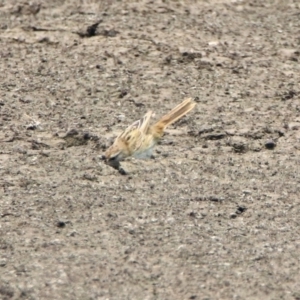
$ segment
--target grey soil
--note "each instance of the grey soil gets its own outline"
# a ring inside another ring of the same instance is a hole
[[[300,5],[298,1],[253,0],[249,1],[172,1],[168,0],[118,1],[51,1],[30,2],[0,0],[0,293],[0,299],[263,299],[300,299],[300,200],[299,145],[300,139]],[[158,119],[186,97],[194,97],[197,103],[197,108],[170,128],[155,152],[155,159],[142,161],[132,159],[121,164],[129,175],[123,176],[102,162],[100,157],[116,135],[151,109]]]

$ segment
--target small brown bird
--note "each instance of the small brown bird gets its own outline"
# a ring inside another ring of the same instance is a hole
[[[122,173],[126,172],[120,168],[120,162],[126,158],[132,156],[136,158],[143,159],[151,157],[153,148],[162,137],[167,126],[175,122],[181,118],[194,108],[196,104],[191,98],[187,98],[167,114],[161,118],[158,122],[151,126],[150,126],[150,119],[152,115],[152,111],[147,112],[143,118],[135,122],[131,125],[116,138],[112,146],[108,148],[102,157],[107,164],[117,169]]]

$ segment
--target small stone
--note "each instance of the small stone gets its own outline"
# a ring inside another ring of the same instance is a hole
[[[244,195],[250,195],[251,194],[251,190],[244,190],[242,191]]]
[[[26,129],[29,130],[33,130],[37,129],[37,126],[35,124],[31,124],[27,126]]]
[[[216,47],[220,45],[220,42],[216,40],[208,42],[208,45],[211,47]]]
[[[234,152],[238,153],[242,153],[247,152],[248,148],[248,146],[246,142],[247,141],[245,141],[241,139],[238,138],[240,137],[234,137],[234,139],[230,142],[230,146],[232,146]]]
[[[78,135],[80,133],[75,129],[71,129],[71,130],[67,132],[66,137]]]
[[[97,29],[98,25],[103,21],[101,20],[99,20],[99,21],[89,26],[85,29],[79,30],[81,31],[76,32],[79,36],[83,38],[84,37],[91,37],[97,35]]]
[[[208,199],[209,201],[216,202],[220,202],[224,201],[224,198],[223,197],[215,196],[209,196]]]
[[[58,221],[56,225],[56,226],[60,228],[64,228],[66,226],[66,222],[62,221]]]
[[[91,138],[91,137],[90,133],[86,132],[83,134],[83,139],[86,140],[92,139]]]
[[[284,100],[288,100],[292,99],[298,94],[295,90],[291,89],[292,90],[286,91],[282,94],[281,98],[284,102]]]
[[[225,133],[228,135],[232,136],[236,135],[236,129],[228,129],[224,131],[226,132]]]
[[[218,140],[222,139],[226,137],[226,133],[221,131],[215,131],[211,133],[208,133],[201,135],[201,137],[207,140]]]
[[[276,145],[275,141],[271,139],[271,140],[266,141],[265,143],[265,147],[270,150],[274,149],[276,146]]]
[[[231,219],[235,219],[237,217],[236,213],[231,213],[230,216]]]
[[[244,206],[238,206],[236,212],[236,214],[241,214],[247,210],[248,209]]]
[[[4,257],[3,259],[0,259],[0,267],[5,267],[7,263],[7,261]]]
[[[179,47],[179,51],[182,56],[183,57],[189,60],[193,60],[197,58],[201,58],[202,57],[202,53],[193,49],[189,48]]]
[[[78,231],[74,230],[67,235],[73,237],[78,233],[76,232]]]
[[[193,218],[196,218],[197,217],[197,213],[194,211],[189,211],[188,213],[188,217],[189,216]]]
[[[288,128],[291,130],[296,130],[300,129],[300,122],[293,122],[288,124]]]

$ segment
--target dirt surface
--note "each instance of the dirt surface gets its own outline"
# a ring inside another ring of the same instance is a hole
[[[0,78],[0,299],[300,299],[300,204],[299,142],[300,138],[300,4],[297,0],[209,1],[59,1],[29,2],[2,0],[0,4]],[[158,118],[186,98],[193,97],[197,103],[197,108],[170,128],[155,152],[155,159],[145,161],[132,159],[122,163],[129,175],[123,176],[102,162],[99,157],[118,133],[152,109]]]

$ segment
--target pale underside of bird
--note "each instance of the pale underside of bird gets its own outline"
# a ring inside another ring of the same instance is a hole
[[[184,116],[195,107],[196,103],[191,98],[187,98],[173,109],[169,113],[165,115],[157,122],[154,125],[150,126],[150,120],[153,114],[152,111],[147,112],[142,119],[136,121],[117,137],[112,145],[106,151],[102,157],[107,164],[117,169],[122,173],[126,173],[120,166],[120,162],[130,156],[140,159],[146,159],[152,157],[153,148],[162,137],[165,129],[168,126],[175,122]]]

